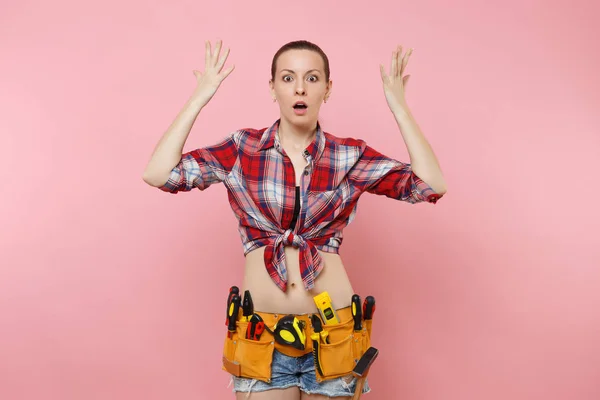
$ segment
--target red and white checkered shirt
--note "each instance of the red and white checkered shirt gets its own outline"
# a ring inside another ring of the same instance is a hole
[[[278,133],[279,119],[271,127],[260,129],[241,129],[230,134],[217,144],[184,153],[179,164],[174,167],[168,180],[160,189],[172,193],[196,189],[203,190],[214,183],[223,182],[226,186],[231,207],[239,222],[238,228],[243,244],[244,255],[254,249],[265,246],[264,258],[267,271],[277,286],[285,292],[287,287],[287,274],[284,247],[290,245],[299,249],[299,262],[302,279],[306,290],[313,289],[315,280],[323,268],[323,262],[317,250],[338,254],[342,239],[342,231],[354,218],[359,197],[362,193],[367,192],[411,203],[424,202],[435,203],[441,196],[412,172],[411,166],[381,154],[359,139],[338,137],[323,131],[318,122],[315,138],[303,153],[307,163],[300,182],[296,183],[293,164],[281,146]],[[295,227],[288,230],[293,218],[296,184],[300,185],[300,210]]]

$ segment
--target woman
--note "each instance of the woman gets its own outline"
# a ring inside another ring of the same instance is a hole
[[[259,337],[246,336],[250,318],[234,316],[233,329],[226,340],[224,352],[224,369],[232,373],[238,400],[252,394],[255,399],[298,399],[349,398],[357,387],[351,371],[356,359],[343,366],[347,350],[358,359],[369,343],[370,329],[354,330],[350,305],[354,292],[338,252],[342,239],[342,229],[353,220],[359,195],[368,192],[412,203],[425,201],[435,203],[447,190],[435,155],[411,115],[405,100],[404,91],[407,78],[402,76],[412,50],[401,58],[402,47],[393,52],[390,76],[380,67],[385,96],[409,150],[411,165],[384,156],[359,139],[341,138],[323,131],[318,121],[320,107],[328,100],[332,91],[328,59],[319,47],[307,41],[292,42],[283,46],[273,57],[270,85],[272,98],[279,103],[280,118],[267,129],[243,129],[232,133],[217,144],[181,154],[194,120],[235,66],[223,69],[230,49],[222,53],[219,40],[213,53],[211,44],[206,41],[205,72],[194,71],[198,84],[192,96],[159,142],[144,173],[144,182],[168,192],[175,193],[196,188],[203,190],[213,183],[225,182],[231,206],[240,223],[239,228],[245,255],[245,275],[240,294],[250,292],[255,311],[268,328]],[[314,296],[327,292],[338,319],[326,323],[327,316],[319,313]],[[289,321],[296,346],[278,343],[276,324],[283,326],[285,315],[291,315]],[[312,314],[319,314],[324,329],[315,339],[316,323]],[[365,383],[363,393],[371,390]]]

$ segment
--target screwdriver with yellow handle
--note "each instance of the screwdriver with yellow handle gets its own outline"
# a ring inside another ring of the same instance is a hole
[[[230,339],[236,331],[236,324],[238,316],[241,301],[239,296],[235,293],[232,298],[228,313],[228,334]]]
[[[352,315],[353,315],[354,323],[354,331],[358,331],[362,330],[362,317],[361,300],[359,295],[358,294],[354,294],[351,299]]]
[[[231,302],[234,295],[238,295],[239,293],[239,288],[236,286],[231,286],[229,290],[227,302],[226,316],[225,325],[227,326],[229,325],[230,315],[229,313],[230,311]]]

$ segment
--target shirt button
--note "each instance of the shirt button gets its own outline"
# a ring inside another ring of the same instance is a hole
[[[310,154],[307,149],[306,151],[305,149],[304,154],[306,156],[310,155]]]
[[[304,171],[304,175],[309,175],[309,171]]]

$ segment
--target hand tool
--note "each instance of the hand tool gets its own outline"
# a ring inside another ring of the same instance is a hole
[[[245,290],[242,304],[243,312],[243,316],[242,321],[249,321],[250,317],[254,314],[254,309],[252,299],[249,290]]]
[[[246,335],[246,339],[253,340],[259,340],[262,333],[265,329],[265,324],[261,317],[257,314],[253,314],[250,318],[247,328]]]
[[[367,296],[363,304],[363,316],[365,320],[369,320],[372,319],[376,307],[375,304],[375,298],[372,296]]]
[[[321,317],[325,324],[336,324],[340,322],[339,318],[332,304],[331,299],[328,292],[324,291],[318,295],[313,298]]]
[[[300,350],[305,350],[306,336],[304,332],[305,325],[304,321],[300,321],[293,315],[287,315],[279,320],[274,327],[272,332],[269,328],[265,328],[274,335],[275,339],[278,343],[291,346]]]
[[[362,314],[360,297],[358,294],[354,294],[352,297],[351,301],[352,313],[354,321],[354,331],[358,331],[362,330]]]
[[[230,339],[236,330],[236,323],[238,316],[241,299],[237,294],[234,294],[231,301],[228,314],[228,332]]]
[[[312,314],[311,317],[311,323],[313,327],[314,332],[319,334],[320,339],[325,343],[329,344],[328,331],[323,331],[322,322],[320,318],[317,314]],[[312,335],[311,333],[311,337],[312,339]]]
[[[352,398],[353,400],[360,399],[366,377],[372,364],[378,355],[378,350],[373,347],[369,347],[360,359],[354,368],[352,372],[355,377],[357,377],[357,383],[355,389],[354,395]]]
[[[231,302],[233,295],[239,294],[239,288],[236,286],[231,286],[229,290],[227,302],[226,316],[225,325],[228,326],[229,324],[229,314]]]
[[[313,357],[316,371],[322,376],[324,375],[321,367],[319,355],[320,335],[321,330],[322,332],[322,324],[321,320],[317,314],[311,314],[311,323],[313,328],[313,332],[311,335],[313,346]]]

